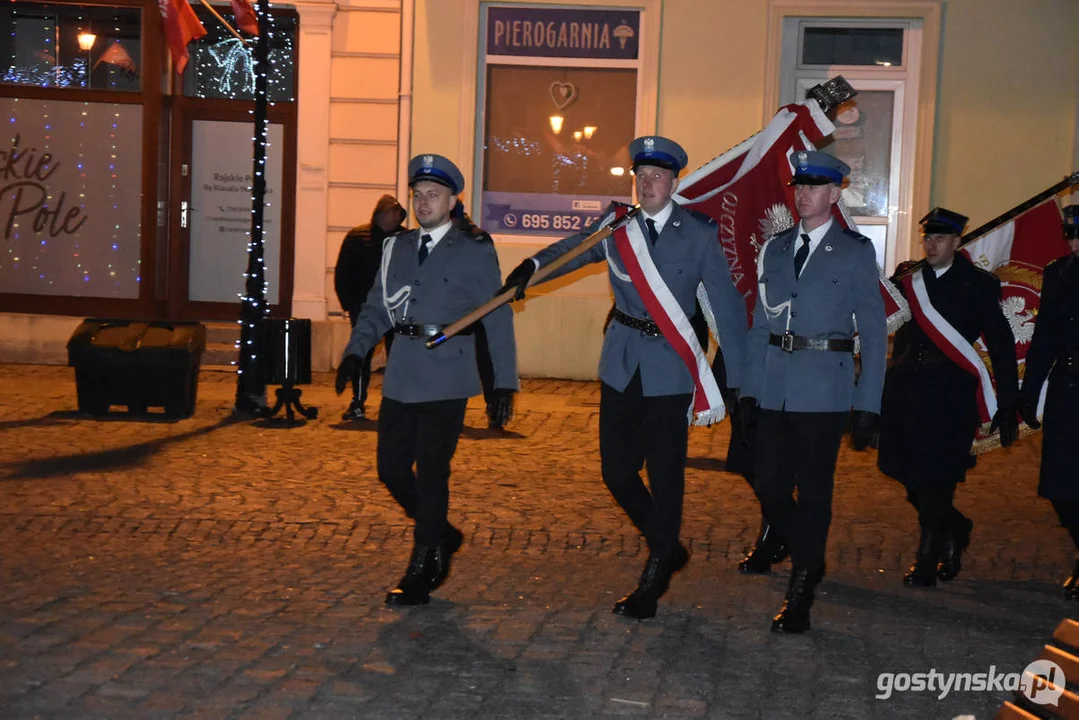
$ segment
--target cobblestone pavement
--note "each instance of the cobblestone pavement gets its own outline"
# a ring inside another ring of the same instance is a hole
[[[976,524],[962,576],[932,591],[902,588],[900,579],[916,540],[916,521],[898,485],[876,473],[873,455],[842,451],[826,579],[806,637],[773,636],[768,623],[781,602],[789,565],[767,578],[742,578],[733,567],[756,532],[758,509],[746,482],[723,471],[729,424],[691,430],[684,535],[693,556],[650,622],[628,621],[610,614],[612,603],[634,585],[646,551],[599,481],[597,384],[526,380],[509,433],[486,431],[480,404],[472,401],[452,477],[451,518],[467,535],[450,579],[427,607],[392,611],[382,601],[408,561],[411,528],[374,476],[375,422],[342,424],[328,374],[304,389],[304,401],[321,408],[324,417],[291,430],[229,420],[235,376],[203,371],[196,415],[180,422],[83,418],[76,413],[73,372],[61,367],[0,366],[0,718],[434,718],[744,718],[991,717],[1008,692],[897,693],[877,700],[879,672],[1021,672],[1069,610],[1056,588],[1071,563],[1069,542],[1047,503],[1035,497],[1037,438],[985,455],[956,499]],[[377,385],[368,406],[377,410]]]

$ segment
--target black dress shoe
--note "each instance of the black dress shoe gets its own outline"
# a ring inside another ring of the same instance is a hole
[[[957,527],[950,528],[941,540],[940,551],[940,558],[937,568],[937,577],[943,581],[949,581],[955,578],[960,572],[962,563],[962,553],[968,547],[973,524],[968,518],[963,518]]]
[[[413,549],[408,568],[404,576],[395,588],[388,593],[385,601],[388,606],[411,606],[430,603],[429,596],[437,569],[437,549],[426,546],[416,545]]]
[[[791,634],[800,634],[811,630],[810,611],[814,601],[814,591],[823,576],[823,570],[813,571],[794,567],[790,577],[784,603],[780,611],[773,619],[771,627],[772,632]]]
[[[671,552],[665,556],[650,554],[637,587],[634,591],[619,600],[611,610],[615,614],[636,619],[647,619],[655,616],[658,606],[658,600],[668,589],[671,576],[685,567],[689,559],[688,550],[679,542]]]
[[[1071,575],[1068,577],[1063,586],[1063,593],[1066,600],[1079,600],[1079,560],[1077,560]]]
[[[935,532],[922,529],[915,561],[908,570],[903,579],[903,585],[910,587],[936,587],[939,570],[938,561],[940,557],[940,550],[938,536]]]
[[[445,582],[450,572],[452,556],[459,550],[463,543],[463,535],[460,530],[448,523],[441,543],[435,549],[434,562],[435,570],[432,577],[430,590],[435,590]]]
[[[365,409],[363,404],[358,399],[354,399],[347,410],[343,413],[342,418],[343,421],[349,421],[365,419]]]
[[[775,531],[766,520],[762,520],[762,524],[758,537],[753,546],[738,564],[738,571],[744,574],[766,574],[770,573],[772,565],[780,563],[789,556],[789,548],[775,536]]]

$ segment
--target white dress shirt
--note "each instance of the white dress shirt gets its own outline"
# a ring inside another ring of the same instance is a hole
[[[444,236],[448,233],[452,226],[452,221],[448,221],[430,230],[420,227],[420,236],[417,241],[416,251],[418,252],[423,235],[427,235],[431,238],[427,243],[428,254],[430,253]]]
[[[800,249],[802,241],[801,234],[807,234],[810,239],[807,256],[803,265],[803,272],[811,257],[825,235],[830,229],[834,221],[831,217],[827,221],[813,230],[807,233],[800,222],[799,223],[796,240],[795,253]]]

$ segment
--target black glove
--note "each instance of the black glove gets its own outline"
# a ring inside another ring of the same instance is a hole
[[[851,447],[857,451],[863,451],[869,448],[878,448],[880,414],[867,411],[854,410],[851,413]]]
[[[338,367],[335,384],[335,390],[337,395],[341,395],[349,384],[351,380],[360,370],[362,366],[362,358],[353,354],[344,357]]]
[[[1028,399],[1020,399],[1017,406],[1017,411],[1022,421],[1034,430],[1040,429],[1042,424],[1037,417],[1037,405],[1036,401]]]
[[[737,414],[740,393],[738,388],[728,388],[725,390],[721,389],[721,396],[723,397],[726,408],[727,415],[733,418]]]
[[[527,258],[509,273],[504,285],[497,291],[496,295],[500,295],[506,291],[512,289],[516,290],[513,300],[520,300],[524,298],[526,286],[534,273],[536,269],[536,264],[531,258]]]
[[[516,391],[508,389],[502,389],[496,388],[491,392],[491,396],[487,406],[487,414],[491,425],[499,428],[503,428],[509,423],[513,416],[514,412],[514,398]]]
[[[751,397],[739,397],[737,404],[737,409],[735,416],[740,424],[743,445],[747,447],[752,447],[757,425],[757,417],[758,407],[756,399]]]
[[[1011,408],[1000,407],[994,416],[991,423],[989,433],[991,434],[999,428],[1000,442],[1002,447],[1008,447],[1013,444],[1018,437],[1019,431],[1016,410]]]

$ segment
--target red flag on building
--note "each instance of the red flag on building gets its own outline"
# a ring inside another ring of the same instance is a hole
[[[207,32],[191,7],[187,0],[158,0],[158,5],[163,21],[165,39],[171,55],[174,68],[177,73],[182,73],[186,66],[189,57],[187,47],[190,42],[205,36]]]
[[[239,28],[252,35],[258,36],[259,32],[258,27],[257,16],[253,6],[249,0],[231,0],[231,3],[236,24]]]
[[[765,241],[798,223],[793,200],[793,188],[788,185],[794,171],[789,157],[795,151],[815,149],[816,144],[834,131],[834,126],[821,110],[816,100],[781,107],[764,130],[706,164],[686,177],[681,183],[676,198],[680,204],[708,215],[718,223],[719,235],[735,285],[745,298],[747,317],[751,317],[757,294],[756,257]],[[882,275],[880,289],[884,298],[889,330],[893,330],[910,317],[908,306],[896,289]],[[838,221],[846,228],[854,225],[837,204],[834,212]]]

